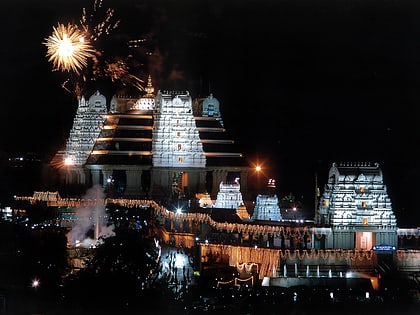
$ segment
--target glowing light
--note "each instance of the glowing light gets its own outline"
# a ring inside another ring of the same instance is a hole
[[[186,265],[186,261],[185,257],[181,254],[176,254],[175,261],[175,265],[177,268],[181,268],[185,266]]]
[[[72,157],[66,157],[64,160],[64,164],[67,165],[74,165],[74,161]]]
[[[62,83],[61,87],[68,92],[77,96],[79,100],[86,91],[86,82],[93,81],[101,77],[106,77],[114,83],[118,83],[124,88],[131,86],[138,90],[143,91],[143,80],[131,73],[128,61],[133,59],[113,56],[107,59],[106,50],[98,45],[106,43],[102,38],[118,27],[121,21],[114,19],[114,9],[103,7],[103,1],[94,0],[91,10],[83,9],[79,24],[74,24],[70,23],[66,25],[60,23],[55,27],[53,27],[53,32],[43,43],[47,48],[47,57],[49,62],[52,62],[54,71],[58,71],[67,72],[73,74]]]
[[[85,34],[79,30],[77,26],[72,24],[64,25],[59,23],[57,27],[53,27],[53,33],[46,40],[44,44],[48,47],[46,56],[49,57],[48,61],[52,62],[55,70],[72,72],[79,74],[87,66],[89,58],[93,58],[95,55],[95,51],[87,39],[85,39]]]
[[[38,288],[40,286],[40,282],[39,279],[33,279],[32,283],[32,287],[34,288]]]

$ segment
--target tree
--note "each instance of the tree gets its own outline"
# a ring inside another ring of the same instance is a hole
[[[115,235],[101,239],[100,245],[95,249],[92,257],[88,260],[86,268],[67,278],[64,285],[66,298],[70,302],[82,303],[85,307],[90,306],[97,308],[105,302],[106,309],[115,308],[129,308],[141,305],[144,309],[144,304],[156,300],[143,297],[155,291],[157,285],[155,281],[159,263],[159,252],[154,239],[146,229],[128,229],[124,227],[116,230]]]

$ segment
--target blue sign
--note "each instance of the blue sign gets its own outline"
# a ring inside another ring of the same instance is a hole
[[[389,245],[385,244],[380,244],[382,245],[376,245],[372,247],[372,250],[377,251],[394,251],[396,250],[396,246]]]

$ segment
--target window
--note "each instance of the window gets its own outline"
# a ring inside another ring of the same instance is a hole
[[[214,106],[213,104],[209,104],[208,107],[208,116],[213,116],[214,114]]]
[[[178,144],[178,150],[181,150],[182,146],[181,144]]]
[[[368,218],[363,218],[363,225],[368,225]]]
[[[181,163],[183,162],[183,158],[182,157],[178,157],[178,162]]]
[[[360,188],[360,192],[363,193],[364,191],[364,187],[362,185]]]
[[[366,201],[362,201],[362,207],[365,208],[366,208]]]

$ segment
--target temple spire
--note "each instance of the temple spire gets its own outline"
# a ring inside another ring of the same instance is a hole
[[[152,84],[152,81],[151,76],[149,73],[147,85],[145,89],[146,93],[147,94],[143,97],[149,98],[153,98],[155,96],[154,93],[154,88]]]

